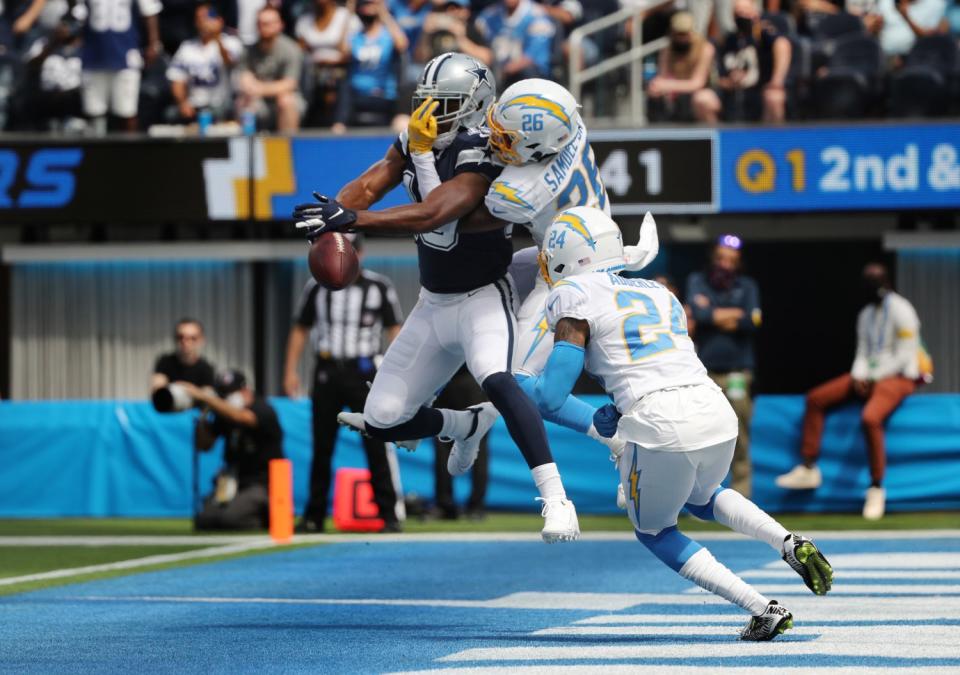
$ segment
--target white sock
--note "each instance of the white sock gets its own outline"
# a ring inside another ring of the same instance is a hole
[[[708,591],[720,596],[756,616],[762,614],[770,601],[715,559],[708,549],[702,548],[691,556],[679,571],[680,575]]]
[[[533,478],[542,498],[547,501],[559,499],[566,499],[566,495],[559,472],[555,463],[549,463],[534,467],[531,471]]]
[[[720,523],[736,532],[767,543],[777,551],[782,552],[783,541],[790,533],[768,514],[763,511],[752,502],[734,490],[726,489],[718,493],[714,502],[714,518]]]
[[[443,409],[439,409],[443,419],[443,425],[439,436],[444,439],[459,440],[464,438],[469,434],[473,424],[474,417],[474,413],[470,411]]]

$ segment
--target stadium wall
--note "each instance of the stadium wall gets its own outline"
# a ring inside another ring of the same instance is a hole
[[[0,517],[183,517],[191,514],[192,413],[159,415],[147,403],[122,401],[0,403],[0,460],[6,468],[0,476]],[[826,484],[815,492],[788,493],[774,487],[773,478],[796,463],[803,401],[801,396],[765,396],[757,399],[752,432],[755,500],[770,511],[859,512],[869,479],[857,405],[846,407],[827,417],[821,465]],[[888,511],[960,508],[960,395],[922,394],[910,397],[891,418],[888,429]],[[613,513],[617,475],[604,447],[564,428],[550,427],[551,442],[568,491],[583,513]],[[492,431],[490,477],[487,504],[490,509],[533,511],[535,494],[526,465],[500,420]],[[274,399],[285,433],[284,451],[294,464],[295,503],[299,512],[306,499],[310,457],[309,402]],[[433,495],[433,452],[426,441],[417,453],[399,453],[402,480],[407,494]],[[334,458],[336,467],[366,465],[357,434],[343,432]],[[220,447],[201,457],[200,485],[205,495],[221,461]],[[457,499],[465,500],[469,481],[456,480]]]

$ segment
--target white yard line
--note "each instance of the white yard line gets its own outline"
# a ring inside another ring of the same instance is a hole
[[[131,545],[198,545],[238,543],[270,543],[265,535],[212,536],[204,535],[169,536],[150,535],[76,536],[0,536],[0,546],[108,546]],[[455,532],[376,534],[333,534],[295,535],[292,543],[412,543],[453,542],[540,542],[539,531],[525,532],[481,532],[463,533]],[[960,539],[960,529],[941,530],[877,531],[854,530],[848,531],[806,531],[805,535],[821,540],[867,540]],[[583,532],[582,541],[636,541],[633,532],[609,531]],[[689,532],[690,536],[700,541],[745,540],[745,536],[730,532]]]
[[[32,547],[67,546],[99,547],[114,546],[190,546],[223,545],[269,541],[264,535],[229,535],[225,536],[215,535],[174,535],[170,536],[156,535],[92,535],[88,536],[74,535],[51,535],[37,536],[27,535],[25,536],[0,536],[0,546],[28,546]]]
[[[227,545],[171,554],[164,554],[75,568],[68,568],[14,577],[0,578],[0,586],[4,586],[28,582],[67,578],[83,575],[118,570],[126,570],[155,565],[205,558],[266,548],[274,546],[273,541],[261,539],[257,541]]]

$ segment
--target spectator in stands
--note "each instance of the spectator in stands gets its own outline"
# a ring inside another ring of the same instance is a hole
[[[492,46],[497,72],[497,78],[502,90],[520,80],[528,78],[550,78],[556,27],[544,8],[531,0],[502,0],[483,11],[477,19],[478,26],[486,39]]]
[[[563,31],[564,35],[568,35],[569,33],[583,17],[583,8],[580,0],[537,0],[538,4],[543,8],[545,12]]]
[[[83,102],[85,114],[94,120],[95,129],[102,134],[107,129],[106,116],[109,112],[122,120],[127,131],[136,131],[141,75],[144,65],[149,67],[162,53],[159,31],[158,16],[162,7],[160,0],[136,0],[138,11],[132,11],[132,0],[100,0],[88,5],[89,14],[85,23],[82,54],[83,66]],[[138,25],[141,19],[146,29],[146,44],[141,55],[141,37]]]
[[[668,48],[660,51],[658,58],[658,73],[648,84],[648,95],[650,99],[650,116],[652,121],[688,121],[692,119],[710,123],[719,122],[720,101],[716,94],[708,85],[716,50],[711,43],[694,31],[694,16],[688,12],[678,12],[671,18],[669,35],[670,43]]]
[[[921,355],[919,332],[920,324],[917,314],[910,302],[894,291],[886,267],[878,263],[871,263],[864,267],[861,286],[865,305],[857,318],[857,349],[851,371],[812,389],[807,396],[803,427],[801,451],[803,462],[776,479],[776,485],[786,489],[815,489],[822,484],[822,475],[817,465],[824,422],[825,413],[829,408],[855,397],[866,401],[862,413],[862,422],[868,448],[871,480],[863,508],[863,517],[870,520],[881,519],[885,511],[885,492],[882,486],[886,462],[883,424],[906,397],[913,393],[920,375]]]
[[[216,477],[214,491],[205,501],[201,512],[196,516],[195,525],[198,530],[230,529],[234,530],[267,528],[269,516],[269,461],[283,457],[282,447],[283,433],[276,411],[263,397],[256,395],[247,384],[244,374],[237,370],[229,370],[217,375],[215,393],[190,385],[185,386],[188,394],[205,410],[196,428],[195,441],[197,450],[208,451],[219,437],[225,438],[224,466]],[[209,420],[208,412],[214,416]]]
[[[863,13],[865,25],[870,33],[878,37],[884,53],[889,57],[899,58],[907,54],[913,46],[917,39],[930,35],[946,33],[950,30],[946,15],[947,4],[945,0],[875,0]]]
[[[738,417],[739,431],[732,467],[732,488],[749,498],[751,491],[751,468],[749,454],[749,424],[752,413],[751,386],[755,367],[754,336],[761,323],[760,295],[756,281],[742,273],[741,239],[733,235],[722,235],[711,251],[710,263],[706,271],[692,273],[687,281],[686,300],[696,324],[695,342],[699,356],[710,376],[724,391]]]
[[[157,358],[150,384],[151,393],[166,387],[170,384],[186,382],[201,388],[214,387],[214,367],[201,355],[205,344],[204,328],[198,319],[190,318],[183,318],[175,325],[175,351],[163,354]]]
[[[77,22],[64,20],[57,25],[48,37],[41,37],[32,44],[25,57],[28,69],[28,88],[25,101],[27,110],[21,116],[32,122],[29,126],[45,130],[84,129],[83,110],[81,95],[81,83],[82,73],[80,27]]]
[[[299,91],[303,59],[302,51],[296,42],[282,33],[283,24],[279,11],[271,6],[265,6],[258,12],[257,19],[259,42],[247,48],[239,79],[239,106],[241,111],[254,111],[260,128],[273,128],[282,132],[298,131],[304,103]]]
[[[308,340],[316,357],[311,388],[312,408],[313,454],[310,476],[310,496],[297,530],[301,532],[322,532],[327,512],[334,452],[339,428],[336,416],[346,407],[361,414],[367,397],[368,385],[375,373],[375,361],[399,332],[403,317],[392,281],[362,268],[355,283],[339,291],[331,291],[310,280],[303,290],[288,339],[285,362],[284,391],[291,399],[301,395],[297,367]],[[397,491],[387,449],[384,442],[364,436],[363,444],[369,466],[374,497],[387,531],[399,531],[401,527],[396,511]],[[359,239],[354,239],[354,247],[362,251]]]
[[[439,55],[448,52],[461,52],[473,57],[487,65],[493,65],[493,53],[483,35],[470,20],[470,0],[433,0],[432,10],[425,18],[419,41],[414,49],[414,59],[417,64],[424,64]]]
[[[362,30],[362,25],[356,14],[330,0],[314,0],[312,11],[306,13],[297,20],[294,33],[303,48],[309,55],[309,101],[305,126],[330,126],[333,122],[333,116],[338,88],[346,73],[347,55],[344,46],[352,35]]]
[[[347,126],[388,126],[397,112],[398,68],[401,56],[408,48],[407,37],[388,10],[383,0],[358,0],[356,12],[362,24],[362,30],[351,37],[345,47],[349,62],[348,76],[341,87],[333,130],[337,133],[345,133]]]
[[[196,23],[196,9],[198,5],[197,0],[161,0],[163,5],[162,10],[158,17],[159,21],[160,38],[162,42],[165,53],[169,55],[176,54],[181,44],[194,36]]]
[[[180,121],[184,123],[195,121],[198,113],[203,110],[210,112],[213,119],[217,121],[232,118],[233,106],[233,94],[231,82],[231,70],[243,57],[244,47],[238,38],[223,34],[224,22],[214,7],[206,2],[197,6],[195,12],[196,38],[183,41],[166,70]]]
[[[419,41],[422,28],[428,14],[432,9],[432,0],[388,0],[387,8],[392,16],[403,31],[407,39],[408,48],[412,45],[416,45]]]
[[[227,26],[235,27],[238,36],[246,47],[254,46],[260,39],[259,24],[259,13],[266,7],[270,6],[280,11],[282,4],[277,0],[218,0],[219,7],[224,16]]]
[[[752,0],[735,0],[734,9],[737,31],[728,35],[721,44],[718,65],[720,77],[718,82],[723,103],[724,117],[728,120],[755,120],[762,119],[767,122],[781,122],[785,119],[786,101],[785,85],[791,58],[791,44],[787,38],[779,35],[773,27],[760,21],[760,16],[756,6]],[[719,114],[719,109],[714,108],[712,114]]]
[[[435,438],[435,498],[434,515],[440,519],[455,520],[460,514],[454,499],[452,477],[447,468],[447,462],[453,445],[451,441]],[[435,403],[436,407],[456,409],[465,409],[488,400],[467,368],[463,366],[454,376],[443,390]],[[472,520],[482,519],[485,515],[485,498],[487,486],[489,456],[487,435],[481,440],[479,454],[471,469],[471,492],[465,508],[465,515]]]

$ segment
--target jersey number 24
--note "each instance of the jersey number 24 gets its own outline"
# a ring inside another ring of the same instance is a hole
[[[675,297],[671,295],[671,306],[669,327],[663,320],[661,314],[654,301],[649,295],[635,291],[619,291],[614,298],[618,309],[631,309],[640,305],[645,309],[644,313],[631,313],[625,316],[623,323],[623,332],[626,348],[632,361],[639,361],[676,348],[672,335],[687,336],[686,315],[683,308]]]

